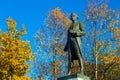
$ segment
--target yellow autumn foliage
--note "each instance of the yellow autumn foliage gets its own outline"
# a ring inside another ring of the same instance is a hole
[[[114,30],[117,37],[120,33],[120,29],[117,27],[114,28]]]
[[[67,29],[68,28],[70,21],[66,16],[65,17],[63,13],[62,13],[60,8],[55,8],[54,13],[55,18],[58,18],[65,21],[65,25]]]
[[[12,19],[9,17],[6,21],[6,22],[8,26],[8,30],[16,31],[15,30],[16,26],[16,22]]]
[[[47,19],[49,20],[49,23],[46,24],[50,27],[52,23],[53,25],[55,22],[58,26],[58,24],[63,26],[67,29],[68,29],[70,21],[68,18],[68,17],[67,13],[66,15],[62,13],[60,8],[55,8],[54,10],[50,11],[50,12]],[[51,15],[52,15],[52,16],[51,17]],[[54,17],[54,18],[53,19],[53,17]]]
[[[13,75],[13,79],[16,80],[33,80],[30,78],[25,76],[21,76],[19,77],[15,75]]]
[[[118,40],[116,43],[118,47],[118,52],[120,52],[120,41],[119,43],[120,37],[120,30],[118,27],[114,28],[115,36],[112,37],[115,38]]]
[[[6,22],[7,22],[8,27],[8,31],[4,32],[1,31],[0,34],[0,80],[32,80],[29,77],[25,76],[28,68],[30,66],[32,59],[33,56],[31,50],[30,45],[28,41],[23,41],[21,40],[22,36],[26,32],[24,28],[22,28],[22,30],[18,32],[15,27],[16,27],[16,23],[12,18],[8,18]],[[19,33],[23,34],[22,35],[17,34]]]

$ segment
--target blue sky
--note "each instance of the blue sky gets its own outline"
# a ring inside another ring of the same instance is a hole
[[[85,0],[0,0],[0,30],[1,28],[4,32],[6,30],[7,26],[5,20],[6,22],[6,20],[9,16],[14,19],[17,23],[17,29],[20,29],[21,28],[21,24],[25,24],[27,32],[29,33],[27,34],[26,34],[24,38],[30,41],[31,43],[32,49],[34,52],[34,45],[33,47],[34,43],[33,36],[38,29],[39,29],[41,25],[45,25],[45,21],[44,21],[48,14],[48,11],[57,7],[61,8],[63,12],[67,12],[70,13],[75,12],[79,15],[83,14],[84,11],[87,7],[87,2],[89,1]],[[119,10],[120,8],[120,0],[110,0],[109,3],[109,5],[111,8]]]
[[[9,16],[14,19],[17,23],[17,29],[20,29],[21,28],[21,24],[25,24],[26,29],[28,33],[29,34],[25,35],[25,39],[26,39],[30,40],[32,48],[33,52],[34,51],[33,47],[34,43],[33,36],[37,30],[38,30],[41,25],[45,25],[45,22],[44,21],[48,14],[48,11],[51,9],[53,9],[57,7],[61,8],[63,12],[69,12],[67,13],[76,12],[79,14],[81,14],[84,10],[86,7],[86,5],[87,1],[85,0],[65,0],[67,1],[61,0],[0,0],[0,30],[1,28],[4,32],[6,30],[7,26],[5,20],[6,22],[6,20]]]
[[[32,50],[33,52],[35,51],[34,40],[33,36],[38,29],[39,29],[41,25],[45,25],[45,21],[44,21],[48,14],[48,11],[57,7],[61,8],[62,11],[65,12],[71,13],[74,12],[78,14],[80,16],[82,15],[84,11],[87,7],[88,1],[86,0],[0,0],[0,30],[1,28],[4,32],[7,29],[6,20],[9,16],[14,19],[17,23],[17,29],[20,29],[22,24],[26,24],[25,25],[27,32],[27,33],[24,38],[25,40],[29,40],[31,45]],[[120,11],[120,0],[109,0],[109,4],[108,2],[109,7],[114,9]]]

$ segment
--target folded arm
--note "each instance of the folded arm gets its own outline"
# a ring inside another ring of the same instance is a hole
[[[76,31],[76,35],[79,36],[84,36],[86,34],[83,24],[80,23],[79,28],[80,29]]]

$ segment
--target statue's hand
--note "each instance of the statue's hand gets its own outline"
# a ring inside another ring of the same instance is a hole
[[[77,36],[77,32],[75,30],[71,30],[69,31],[71,35],[76,36]]]
[[[73,30],[68,31],[73,34],[75,34],[75,31]]]

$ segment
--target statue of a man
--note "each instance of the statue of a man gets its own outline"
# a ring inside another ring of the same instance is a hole
[[[81,37],[85,35],[85,30],[83,24],[77,21],[78,19],[78,18],[77,14],[73,13],[71,16],[71,20],[72,22],[69,27],[68,32],[68,34],[67,38],[68,36],[67,40],[66,47],[65,45],[64,51],[68,51],[68,75],[72,74],[71,73],[71,69],[72,65],[70,65],[74,62],[72,61],[77,59],[78,61],[79,59],[79,64],[81,67],[80,66],[80,71],[83,75],[84,74],[83,69],[83,60],[82,56],[81,41]]]

